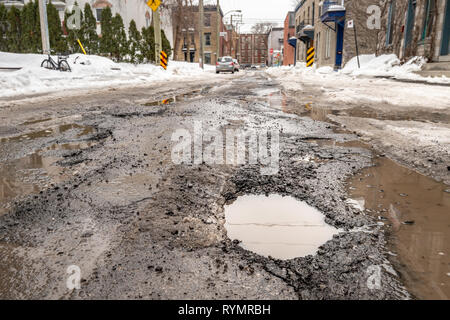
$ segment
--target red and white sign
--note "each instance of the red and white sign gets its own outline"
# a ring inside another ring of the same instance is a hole
[[[273,54],[274,50],[272,47],[270,50],[270,54]]]
[[[354,27],[354,20],[349,20],[347,26],[349,29],[353,29]]]

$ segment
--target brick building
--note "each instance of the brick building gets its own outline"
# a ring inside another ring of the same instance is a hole
[[[292,11],[287,14],[284,24],[284,29],[283,52],[283,65],[287,66],[295,64],[294,63],[295,48],[290,45],[289,45],[288,41],[291,37],[295,36],[295,12]]]
[[[267,57],[268,59],[268,34],[240,34],[240,49],[241,55],[240,64],[253,64],[257,65],[264,64],[268,64]]]
[[[181,20],[176,17],[172,17],[174,34],[174,60],[192,62],[199,62],[200,52],[199,10],[198,6],[188,6],[183,9],[183,15]],[[228,37],[220,37],[218,40],[217,28],[217,24],[220,23],[220,32],[227,32],[223,20],[223,14],[221,8],[219,11],[220,17],[217,16],[217,6],[211,5],[204,6],[204,42],[205,64],[215,64],[217,60],[217,42],[220,41],[219,48],[220,48],[219,57],[227,54],[229,46],[227,39]]]

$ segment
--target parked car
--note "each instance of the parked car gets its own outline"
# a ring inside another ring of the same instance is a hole
[[[235,70],[235,66],[233,60],[233,58],[229,56],[223,56],[225,57],[220,57],[216,64],[216,73],[218,74],[221,72],[230,72],[234,74]]]
[[[251,65],[251,67],[250,68],[254,70],[258,68],[257,67],[256,65]]]
[[[240,70],[240,65],[237,59],[233,59],[235,70],[237,72],[241,71]]]

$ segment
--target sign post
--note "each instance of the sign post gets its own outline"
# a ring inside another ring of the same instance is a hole
[[[356,51],[358,66],[359,69],[360,67],[359,52],[357,39],[357,35],[356,26],[354,22],[354,20],[349,20],[347,26],[350,29],[354,29],[354,33],[355,41]]]
[[[167,54],[163,51],[161,51],[160,56],[160,63],[161,67],[162,67],[166,70],[167,70],[168,62],[168,58]]]
[[[154,28],[155,44],[155,64],[158,65],[160,64],[160,55],[162,48],[161,26],[160,25],[160,10],[161,0],[148,0],[147,4],[153,11],[153,24]]]

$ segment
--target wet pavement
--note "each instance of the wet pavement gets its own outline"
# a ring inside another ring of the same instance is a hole
[[[368,299],[444,298],[448,293],[448,220],[442,212],[448,212],[448,195],[442,185],[405,168],[401,171],[369,146],[358,143],[358,136],[341,128],[328,118],[337,111],[315,106],[308,97],[295,101],[262,72],[247,72],[214,82],[174,83],[159,90],[125,89],[51,100],[39,98],[0,105],[0,142],[1,174],[0,253],[1,259],[0,298],[84,299],[88,298],[155,299]],[[279,172],[262,176],[259,164],[173,163],[173,133],[179,128],[193,133],[198,122],[206,128],[222,131],[228,129],[277,130],[280,134]],[[281,242],[295,248],[308,246],[308,250],[285,251],[272,240],[262,243],[245,235],[258,236],[259,231],[231,231],[230,225],[250,225],[272,229],[274,240],[288,228],[301,228]],[[250,210],[263,202],[258,197],[274,200],[255,221],[255,212],[242,221],[240,202],[245,198],[259,201]],[[74,265],[81,269],[81,289],[69,290],[66,285],[68,267]],[[370,270],[379,270],[380,286],[375,288],[368,284]],[[305,229],[313,223],[328,231],[310,237]],[[285,199],[291,199],[281,220],[275,221]],[[237,205],[235,216],[227,217],[227,210]],[[307,213],[308,219],[297,219],[297,212]]]

